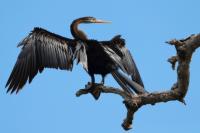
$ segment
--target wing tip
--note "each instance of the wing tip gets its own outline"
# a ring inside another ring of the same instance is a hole
[[[11,89],[7,89],[6,93],[9,94],[7,93],[11,94],[15,93],[18,94],[20,90],[20,88],[9,88]]]
[[[15,91],[16,93],[17,95],[18,93],[22,88],[24,86],[21,87],[17,85],[18,86],[14,85],[10,85],[12,84],[10,82],[7,82],[6,86],[5,84],[5,88],[8,88],[6,92],[8,95],[8,93],[13,94]]]

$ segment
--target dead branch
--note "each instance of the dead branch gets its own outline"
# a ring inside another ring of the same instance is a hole
[[[198,35],[192,35],[188,37],[185,39],[178,40],[174,39],[166,42],[174,47],[175,45],[176,53],[177,51],[176,56],[173,56],[167,60],[172,64],[172,69],[175,69],[175,65],[177,62],[177,81],[174,83],[169,91],[159,92],[154,92],[146,94],[136,95],[127,94],[127,93],[120,89],[101,85],[102,84],[97,84],[93,89],[98,91],[99,96],[101,92],[106,93],[113,93],[119,95],[124,99],[123,104],[124,102],[126,109],[127,107],[127,115],[122,124],[122,127],[126,130],[128,130],[132,128],[132,123],[134,116],[135,112],[141,107],[148,104],[155,105],[156,103],[165,102],[176,100],[181,102],[185,104],[184,98],[187,93],[189,84],[190,74],[189,68],[190,66],[190,62],[193,54],[198,47],[200,47],[200,34],[196,34]],[[75,95],[79,96],[83,94],[91,93],[95,98],[96,96],[95,100],[99,98],[87,87],[84,89],[79,90]]]

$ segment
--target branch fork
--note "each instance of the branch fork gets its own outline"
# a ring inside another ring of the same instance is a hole
[[[141,94],[129,94],[118,88],[111,87],[107,86],[105,86],[102,84],[95,84],[91,89],[91,85],[89,82],[85,87],[85,89],[80,89],[76,94],[76,96],[82,96],[80,95],[91,93],[97,101],[101,93],[111,93],[116,94],[122,97],[124,100],[123,102],[127,110],[127,114],[121,126],[125,129],[123,130],[128,130],[132,128],[132,123],[134,116],[134,115],[140,108],[141,107],[148,104],[155,105],[156,103],[172,101],[176,100],[186,105],[184,98],[187,93],[189,84],[190,70],[189,72],[190,63],[192,56],[196,49],[200,47],[200,34],[195,35],[193,34],[185,39],[177,40],[175,39],[165,42],[173,46],[175,46],[176,52],[176,56],[173,56],[167,60],[172,64],[172,69],[175,70],[175,66],[177,62],[177,80],[172,86],[170,90],[161,92],[156,92]]]

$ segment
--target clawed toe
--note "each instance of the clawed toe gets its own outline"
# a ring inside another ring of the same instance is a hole
[[[78,97],[82,95],[82,94],[86,94],[91,93],[91,95],[96,99],[94,100],[98,100],[102,91],[100,87],[98,87],[103,85],[103,83],[95,83],[87,82],[89,83],[85,85],[85,89],[80,89],[80,90],[76,92],[76,96]]]

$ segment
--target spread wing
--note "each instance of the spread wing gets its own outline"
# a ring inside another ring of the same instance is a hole
[[[139,84],[143,87],[144,87],[144,85],[140,75],[137,67],[130,52],[125,46],[125,40],[120,37],[122,36],[119,35],[117,36],[115,36],[111,41],[107,42],[106,41],[102,42],[105,51],[114,62],[118,65],[121,70],[132,77],[132,80]]]
[[[124,73],[125,72],[129,75],[131,75],[132,79],[143,87],[144,87],[144,85],[139,72],[137,67],[129,50],[125,47],[124,46],[121,50],[123,54],[124,55],[122,59],[122,63],[125,69]]]
[[[50,32],[41,28],[34,28],[34,30],[24,39],[20,42],[18,46],[22,46],[22,48],[15,65],[7,82],[6,87],[8,86],[8,88],[7,92],[11,91],[11,93],[15,92],[16,90],[16,93],[24,86],[27,81],[31,82],[38,72],[42,72],[44,68],[52,68],[64,70],[69,70],[71,71],[73,67],[73,63],[74,59],[77,59],[84,67],[87,71],[87,58],[85,48],[80,42],[77,42],[71,39],[66,38]]]

